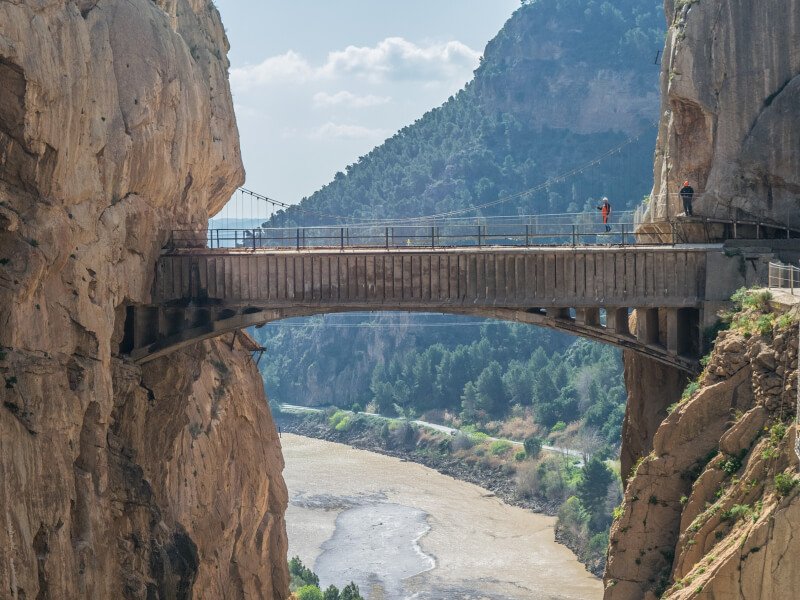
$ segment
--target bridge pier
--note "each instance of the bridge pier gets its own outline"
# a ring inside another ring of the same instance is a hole
[[[659,316],[657,308],[641,308],[637,310],[636,337],[639,342],[645,345],[658,345],[660,340],[659,335]]]
[[[575,320],[577,324],[585,326],[600,327],[600,308],[590,307],[588,308],[580,308],[576,309],[576,316]]]
[[[675,355],[684,356],[695,355],[699,353],[700,340],[699,323],[699,314],[696,309],[686,308],[667,308],[666,313],[666,327],[667,351]]]
[[[621,335],[629,335],[631,334],[629,326],[629,312],[627,308],[614,307],[614,308],[606,308],[606,326],[609,330]]]

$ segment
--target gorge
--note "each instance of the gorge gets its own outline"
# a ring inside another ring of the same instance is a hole
[[[228,42],[217,8],[199,0],[0,0],[0,555],[0,598],[289,598],[287,494],[281,445],[264,391],[263,376],[282,401],[304,394],[317,406],[348,377],[355,381],[340,405],[369,400],[409,417],[413,404],[399,382],[413,370],[434,410],[510,413],[480,395],[507,375],[490,353],[464,336],[442,341],[418,330],[412,345],[397,331],[382,344],[332,340],[312,330],[300,351],[280,345],[259,373],[247,337],[211,337],[141,365],[126,356],[131,314],[153,304],[156,266],[173,230],[203,231],[244,179],[228,73]],[[769,260],[798,261],[800,249],[790,230],[800,210],[799,77],[800,4],[795,0],[666,0],[667,31],[661,69],[661,109],[653,71],[639,59],[663,34],[663,13],[654,1],[541,0],[524,3],[489,47],[473,82],[444,105],[398,133],[316,194],[272,218],[271,227],[319,224],[304,209],[357,218],[394,217],[456,210],[519,192],[625,141],[627,153],[571,184],[562,181],[509,204],[515,212],[595,212],[593,198],[608,193],[633,209],[651,186],[652,120],[658,118],[654,186],[639,219],[640,233],[660,237],[681,210],[675,192],[687,177],[696,184],[696,213],[726,221],[757,219],[786,229],[786,239],[745,240],[715,250],[738,285],[720,286],[697,326],[714,344],[698,378],[630,350],[622,351],[627,400],[608,390],[619,371],[596,374],[616,363],[598,351],[549,333],[532,342],[513,327],[480,334],[509,358],[522,348],[528,354],[510,371],[519,376],[547,350],[565,364],[577,355],[594,361],[595,389],[604,386],[600,415],[572,387],[582,369],[552,366],[552,380],[528,381],[523,416],[541,420],[548,432],[593,418],[607,440],[619,435],[622,405],[620,473],[626,490],[611,530],[604,590],[606,600],[673,598],[791,599],[800,582],[793,562],[799,551],[796,430],[798,307],[763,292],[740,292],[733,304],[725,299],[737,286],[762,283]],[[637,309],[626,328],[668,347],[677,321],[658,305],[620,305]],[[680,226],[689,244],[728,237],[725,227],[683,220]],[[356,349],[350,362],[315,363],[309,349],[334,343]],[[458,375],[444,389],[435,376],[434,359]],[[716,310],[727,310],[728,332],[713,330]],[[284,382],[291,364],[303,369],[303,381]],[[414,364],[394,360],[413,348]],[[598,327],[600,315],[574,314]]]

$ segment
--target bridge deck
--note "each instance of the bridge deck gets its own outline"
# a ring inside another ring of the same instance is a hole
[[[184,249],[167,252],[159,260],[153,301],[162,304],[189,299],[196,303],[242,305],[255,302],[271,307],[296,306],[300,303],[350,305],[379,309],[382,304],[398,305],[413,304],[415,308],[474,305],[513,307],[602,307],[606,306],[659,307],[697,307],[705,297],[706,253],[721,246],[689,245],[672,247],[659,246],[617,247],[506,247],[426,248],[264,249]]]

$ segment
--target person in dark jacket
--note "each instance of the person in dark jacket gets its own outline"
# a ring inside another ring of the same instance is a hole
[[[608,222],[611,212],[611,205],[607,197],[603,197],[602,201],[600,206],[597,206],[597,209],[601,211],[602,220],[605,227],[605,232],[610,232],[611,228]]]
[[[684,211],[685,216],[693,216],[692,207],[692,202],[694,194],[694,189],[690,186],[689,181],[685,181],[679,193],[683,203]]]

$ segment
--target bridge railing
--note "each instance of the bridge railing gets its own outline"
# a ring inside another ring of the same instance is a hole
[[[769,272],[768,285],[770,289],[776,289],[787,290],[793,295],[800,292],[800,268],[782,263],[776,262],[769,262]]]
[[[205,231],[173,231],[169,246],[175,248],[268,248],[279,249],[340,248],[430,248],[504,246],[530,247],[534,246],[627,245],[661,245],[674,243],[675,239],[665,241],[664,233],[635,233],[632,221],[616,221],[605,224],[586,220],[569,222],[565,219],[541,219],[537,217],[522,219],[455,220],[426,223],[400,224],[402,223],[310,227],[235,229],[216,228]]]

